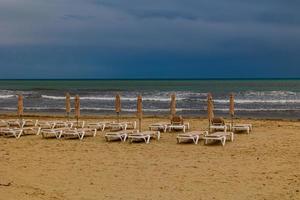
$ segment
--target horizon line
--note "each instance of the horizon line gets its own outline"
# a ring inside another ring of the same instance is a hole
[[[136,80],[140,81],[155,80],[171,80],[169,81],[175,80],[173,81],[180,80],[178,81],[183,80],[300,80],[300,77],[289,77],[291,78],[283,77],[273,77],[275,78],[267,77],[262,77],[258,78],[19,78],[15,78],[1,79],[0,77],[0,81],[57,81],[61,80],[72,81],[80,80],[85,81],[93,80],[106,81],[111,81],[115,80],[116,81]]]

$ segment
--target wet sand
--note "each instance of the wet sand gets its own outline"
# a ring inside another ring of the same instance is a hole
[[[235,142],[229,142],[223,147],[218,143],[204,145],[202,140],[199,145],[189,144],[176,144],[176,133],[163,133],[160,141],[151,140],[151,144],[137,143],[132,144],[117,142],[106,143],[102,133],[98,132],[97,137],[87,137],[83,141],[73,140],[41,139],[41,136],[25,136],[18,139],[0,137],[0,199],[6,200],[25,199],[87,200],[94,199],[238,199],[300,199],[300,122],[268,120],[238,120],[241,122],[252,123],[254,127],[252,134],[236,134]],[[191,130],[207,129],[207,120],[190,118]],[[148,124],[159,121],[168,121],[157,118],[144,118],[143,123],[143,129],[147,129]]]

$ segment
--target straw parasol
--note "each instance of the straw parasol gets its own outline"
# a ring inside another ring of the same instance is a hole
[[[79,95],[76,95],[75,98],[75,115],[77,122],[77,126],[78,128],[78,123],[80,115],[80,99]]]
[[[66,107],[66,114],[68,119],[69,119],[70,111],[71,110],[70,95],[69,93],[66,93],[66,103],[65,101]]]
[[[176,114],[176,95],[174,92],[171,96],[170,110],[171,116],[171,120]]]
[[[211,122],[214,117],[214,113],[213,112],[214,108],[213,104],[212,97],[211,93],[208,93],[207,100],[207,110],[208,114],[209,126],[209,131],[210,129]]]
[[[231,117],[231,126],[233,126],[233,122],[234,112],[234,95],[232,92],[230,95],[230,104],[229,113]]]
[[[141,132],[142,124],[142,114],[143,116],[142,109],[142,96],[140,95],[138,95],[137,100],[137,117],[139,121],[139,132]]]
[[[18,101],[17,114],[21,120],[23,113],[24,109],[23,104],[23,96],[24,95],[20,94],[18,96]]]
[[[115,98],[115,111],[117,114],[117,120],[119,123],[119,118],[121,110],[121,101],[120,96],[118,93]]]

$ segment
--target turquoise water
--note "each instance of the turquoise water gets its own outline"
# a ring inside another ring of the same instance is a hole
[[[213,94],[216,115],[228,116],[229,93],[235,93],[236,111],[238,117],[286,118],[300,118],[300,80],[294,79],[285,79],[267,80],[259,79],[257,80],[0,80],[0,108],[1,112],[15,112],[16,106],[16,94],[21,93],[24,95],[25,112],[47,112],[64,113],[64,98],[65,92],[70,92],[72,96],[79,94],[81,98],[81,108],[83,114],[114,114],[114,97],[117,92],[121,94],[123,113],[130,114],[135,112],[136,101],[136,97],[139,93],[143,95],[143,104],[145,114],[169,115],[169,102],[171,93],[176,93],[177,97],[177,112],[183,115],[195,115],[206,116],[206,98],[208,91]]]

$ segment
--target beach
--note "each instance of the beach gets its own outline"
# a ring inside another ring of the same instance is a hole
[[[244,123],[252,123],[254,128],[251,134],[235,134],[234,142],[227,142],[224,147],[218,143],[204,145],[203,141],[196,145],[192,144],[176,144],[176,132],[164,133],[159,141],[151,140],[150,144],[138,143],[106,142],[101,131],[94,137],[87,137],[82,140],[48,139],[43,139],[39,136],[23,136],[19,139],[0,137],[0,199],[43,199],[47,200],[90,199],[243,199],[300,199],[300,146],[299,121],[283,120],[240,119],[235,122]],[[189,117],[185,120],[190,122],[191,130],[202,130],[207,129],[208,123],[204,118]],[[168,118],[146,117],[143,120],[143,130],[147,130],[148,124],[164,121],[168,122]],[[87,121],[104,121],[115,120],[115,118],[107,117],[103,118],[83,119]],[[132,117],[121,120],[131,121],[136,119]],[[50,119],[45,117],[38,117],[38,119]],[[2,116],[1,119],[8,118]]]

